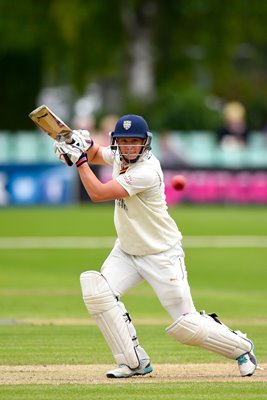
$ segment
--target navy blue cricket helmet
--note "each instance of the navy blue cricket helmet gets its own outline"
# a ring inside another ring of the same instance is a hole
[[[144,154],[151,149],[152,134],[149,130],[148,125],[144,118],[138,115],[129,114],[121,117],[117,122],[114,130],[111,134],[112,141],[111,142],[111,147],[113,150],[117,149],[116,140],[118,138],[126,138],[124,137],[133,138],[142,138],[147,140],[144,143],[142,151],[134,162],[136,162],[140,157],[140,156]]]
[[[125,115],[123,116],[117,121],[114,132],[110,133],[113,138],[124,137],[130,137],[147,138],[149,130],[148,124],[147,123],[143,117],[137,115],[133,115],[129,114],[130,115]]]

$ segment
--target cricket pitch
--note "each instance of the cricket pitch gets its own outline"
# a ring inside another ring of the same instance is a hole
[[[47,384],[51,385],[66,384],[96,384],[125,383],[135,382],[150,383],[175,382],[179,381],[188,382],[249,382],[267,382],[267,363],[260,366],[264,369],[257,370],[253,377],[244,378],[240,377],[239,372],[235,363],[228,363],[220,364],[211,363],[209,364],[153,364],[154,372],[142,377],[135,377],[124,379],[108,379],[105,375],[106,371],[114,368],[114,365],[32,365],[10,366],[0,366],[0,385]]]

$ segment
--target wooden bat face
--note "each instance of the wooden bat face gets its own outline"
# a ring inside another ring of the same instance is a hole
[[[56,115],[45,105],[43,105],[30,112],[29,116],[37,126],[54,139],[58,139],[58,135],[62,135],[66,137],[66,138],[70,138],[72,129],[67,125]]]

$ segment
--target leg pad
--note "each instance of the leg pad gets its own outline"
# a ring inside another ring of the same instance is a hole
[[[192,313],[184,315],[177,320],[165,330],[178,341],[182,343],[194,346],[198,346],[208,350],[222,355],[231,359],[236,359],[241,355],[251,351],[252,345],[250,341],[231,330],[226,326],[213,318],[207,314]]]
[[[139,365],[139,361],[136,350],[136,337],[134,344],[124,318],[122,309],[119,305],[106,280],[99,272],[93,271],[89,271],[81,274],[81,278],[80,279],[84,302],[88,310],[95,320],[111,350],[118,365],[125,364],[132,368],[137,368]]]

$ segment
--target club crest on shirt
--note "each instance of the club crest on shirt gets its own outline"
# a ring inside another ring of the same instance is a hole
[[[123,176],[123,178],[126,184],[127,183],[128,185],[132,185],[134,180],[133,179],[129,174],[125,173]]]
[[[129,120],[125,120],[123,123],[123,128],[126,130],[130,129],[132,122]]]

